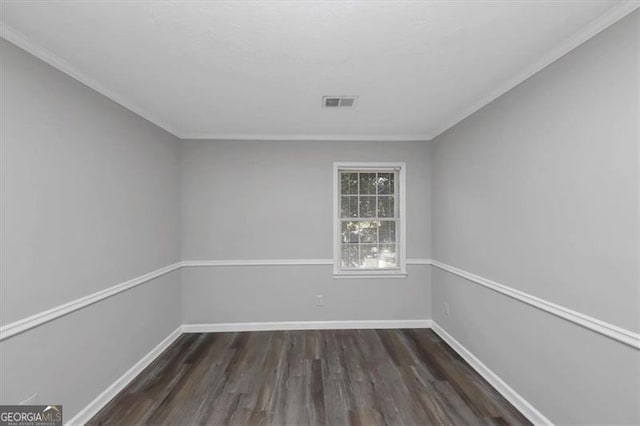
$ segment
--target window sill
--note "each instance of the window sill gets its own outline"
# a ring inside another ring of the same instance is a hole
[[[405,278],[409,275],[406,273],[394,272],[392,273],[334,273],[333,276],[334,279],[368,279],[372,278],[377,279],[392,279]]]

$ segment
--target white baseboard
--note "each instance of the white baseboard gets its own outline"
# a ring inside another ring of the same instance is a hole
[[[94,416],[112,399],[121,391],[139,374],[149,365],[182,334],[182,329],[179,327],[169,335],[119,378],[83,409],[65,424],[70,425],[84,425]]]
[[[183,324],[182,329],[183,333],[214,332],[264,331],[301,330],[322,330],[345,329],[389,329],[412,328],[430,328],[433,322],[428,319],[415,319],[413,320],[380,320],[348,321],[313,321],[279,322],[231,323],[189,324]]]
[[[553,423],[548,419],[524,398],[513,389],[483,363],[472,353],[436,323],[432,321],[432,330],[436,333],[450,346],[475,370],[517,409],[535,425],[553,425]]]

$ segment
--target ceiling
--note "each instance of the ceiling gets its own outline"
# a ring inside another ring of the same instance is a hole
[[[181,138],[331,140],[426,140],[434,137],[636,8],[639,2],[595,1],[453,1],[445,2],[279,1],[206,2],[185,1],[2,1],[0,12],[2,36]],[[355,108],[321,108],[322,95],[359,95]]]

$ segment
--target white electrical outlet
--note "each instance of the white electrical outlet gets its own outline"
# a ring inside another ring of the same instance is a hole
[[[38,395],[37,392],[34,392],[25,399],[18,404],[21,405],[34,405],[36,401],[37,395]]]
[[[444,314],[445,316],[449,316],[450,314],[450,307],[449,303],[445,302],[443,303],[444,309]]]
[[[323,295],[316,295],[316,306],[324,306],[324,299]]]

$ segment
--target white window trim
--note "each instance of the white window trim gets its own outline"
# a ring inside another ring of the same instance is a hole
[[[406,164],[403,162],[334,162],[333,171],[333,212],[332,216],[333,224],[333,274],[334,278],[403,278],[407,276],[406,267]],[[339,171],[345,169],[370,169],[375,170],[394,169],[398,169],[399,183],[398,199],[399,203],[399,216],[397,220],[399,227],[399,233],[396,234],[396,245],[398,253],[398,257],[399,267],[395,269],[383,270],[376,270],[372,269],[362,270],[341,270],[339,266],[341,261],[339,232],[340,208],[340,204]]]

